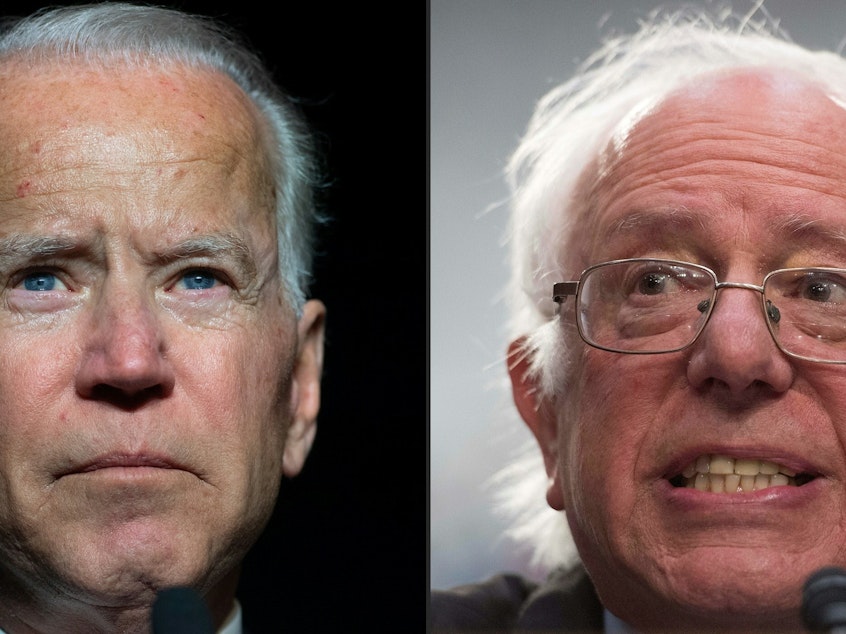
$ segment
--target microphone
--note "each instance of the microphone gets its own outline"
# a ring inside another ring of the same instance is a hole
[[[832,566],[819,569],[806,580],[803,590],[802,609],[802,616],[805,626],[813,632],[824,632],[830,634],[846,634],[846,569]]]
[[[210,612],[202,596],[195,589],[188,587],[173,587],[163,589],[159,591],[153,604],[151,617],[153,634],[214,634],[215,630]]]

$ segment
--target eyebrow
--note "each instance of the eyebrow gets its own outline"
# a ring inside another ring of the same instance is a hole
[[[183,259],[195,257],[219,257],[224,256],[235,260],[242,272],[253,277],[257,271],[257,265],[249,247],[243,239],[233,234],[222,233],[198,236],[189,238],[167,248],[154,253],[151,260],[160,264],[167,264]],[[26,258],[32,260],[44,259],[60,255],[67,255],[94,251],[90,241],[68,236],[52,236],[15,234],[0,238],[0,265]]]
[[[20,262],[44,260],[59,255],[68,255],[76,253],[83,253],[92,251],[86,244],[68,236],[51,236],[20,234],[13,234],[0,239],[0,269],[6,269],[18,266]]]
[[[154,254],[153,258],[157,263],[168,264],[183,259],[195,257],[218,257],[225,256],[234,260],[242,271],[249,276],[254,276],[257,271],[257,266],[251,250],[243,239],[235,235],[226,233],[197,236],[187,239]]]
[[[774,227],[775,231],[789,234],[795,238],[802,240],[815,240],[838,244],[842,247],[846,247],[846,226],[834,226],[822,224],[821,220],[803,213],[795,213],[782,220],[775,222]]]
[[[612,222],[603,234],[608,239],[620,233],[628,233],[650,231],[670,228],[674,231],[696,230],[707,231],[702,215],[685,208],[664,208],[636,211],[625,215]]]
[[[78,241],[68,237],[58,236],[46,236],[14,234],[0,239],[0,258],[39,257],[47,257],[62,253],[78,250],[81,246]]]

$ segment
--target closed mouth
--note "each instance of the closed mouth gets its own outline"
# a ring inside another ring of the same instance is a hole
[[[148,455],[124,454],[107,454],[77,465],[65,472],[61,473],[59,477],[66,475],[89,473],[103,469],[116,468],[141,468],[146,467],[164,469],[180,469],[181,467],[165,457]]]

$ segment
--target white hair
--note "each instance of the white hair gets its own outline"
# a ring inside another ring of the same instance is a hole
[[[789,37],[758,3],[750,14],[740,16],[727,9],[709,13],[693,9],[653,13],[635,33],[610,37],[579,69],[573,78],[547,93],[537,105],[527,129],[505,171],[511,191],[511,213],[508,234],[512,272],[505,291],[510,314],[509,337],[525,337],[524,353],[531,357],[531,372],[540,386],[541,396],[560,396],[575,363],[573,351],[583,349],[580,340],[556,320],[551,285],[580,273],[567,268],[577,262],[575,229],[579,220],[590,216],[590,197],[586,185],[597,176],[599,156],[620,127],[628,125],[644,110],[704,73],[730,69],[759,68],[793,73],[819,85],[838,103],[846,103],[846,59],[832,51],[811,51],[792,42]],[[530,553],[532,565],[543,568],[574,563],[578,558],[564,516],[545,505],[546,474],[538,447],[534,442],[495,478],[499,508],[510,520],[509,536]]]
[[[319,167],[311,136],[293,101],[278,88],[270,72],[256,54],[229,28],[208,18],[163,7],[106,2],[94,4],[46,8],[26,17],[5,22],[0,33],[0,63],[12,59],[35,63],[64,63],[68,60],[80,60],[92,65],[110,66],[115,62],[138,67],[165,66],[176,64],[211,69],[229,76],[254,103],[264,119],[271,138],[265,139],[275,192],[277,237],[280,273],[290,303],[299,313],[305,300],[312,271],[316,224],[323,221],[314,197],[320,186]]]

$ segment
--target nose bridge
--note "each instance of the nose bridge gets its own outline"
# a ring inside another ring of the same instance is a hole
[[[759,324],[766,327],[766,322],[759,322],[762,316],[765,317],[762,307],[762,298],[764,294],[763,286],[754,284],[738,282],[718,282],[715,287],[717,292],[707,328],[713,328],[712,321],[736,321],[732,328],[733,333],[737,336],[746,336],[749,332],[757,330]],[[730,290],[752,291],[756,295],[753,300],[755,316],[753,320],[749,319],[743,306],[753,297],[747,294],[725,293]]]
[[[751,284],[747,283],[733,282],[718,282],[715,286],[716,290],[728,288],[744,289],[748,290],[755,291],[763,295],[764,291],[764,287],[760,285]]]
[[[119,281],[106,282],[97,306],[95,319],[98,338],[109,355],[133,351],[137,352],[150,351],[157,346],[158,334],[157,321],[147,296],[143,288],[135,288],[128,284],[124,284]]]
[[[130,280],[124,275],[107,276],[93,310],[92,325],[80,379],[86,385],[105,384],[114,386],[126,391],[135,391],[154,384],[160,383],[164,365],[164,340],[161,323],[154,306],[154,300],[142,280]]]
[[[743,394],[752,386],[767,386],[778,393],[784,390],[792,383],[792,368],[780,352],[768,323],[763,301],[764,289],[759,285],[735,282],[721,282],[716,285],[719,295],[715,301],[706,326],[700,333],[700,338],[694,347],[688,367],[688,378],[695,386],[716,385],[726,386],[731,394],[738,396]]]

